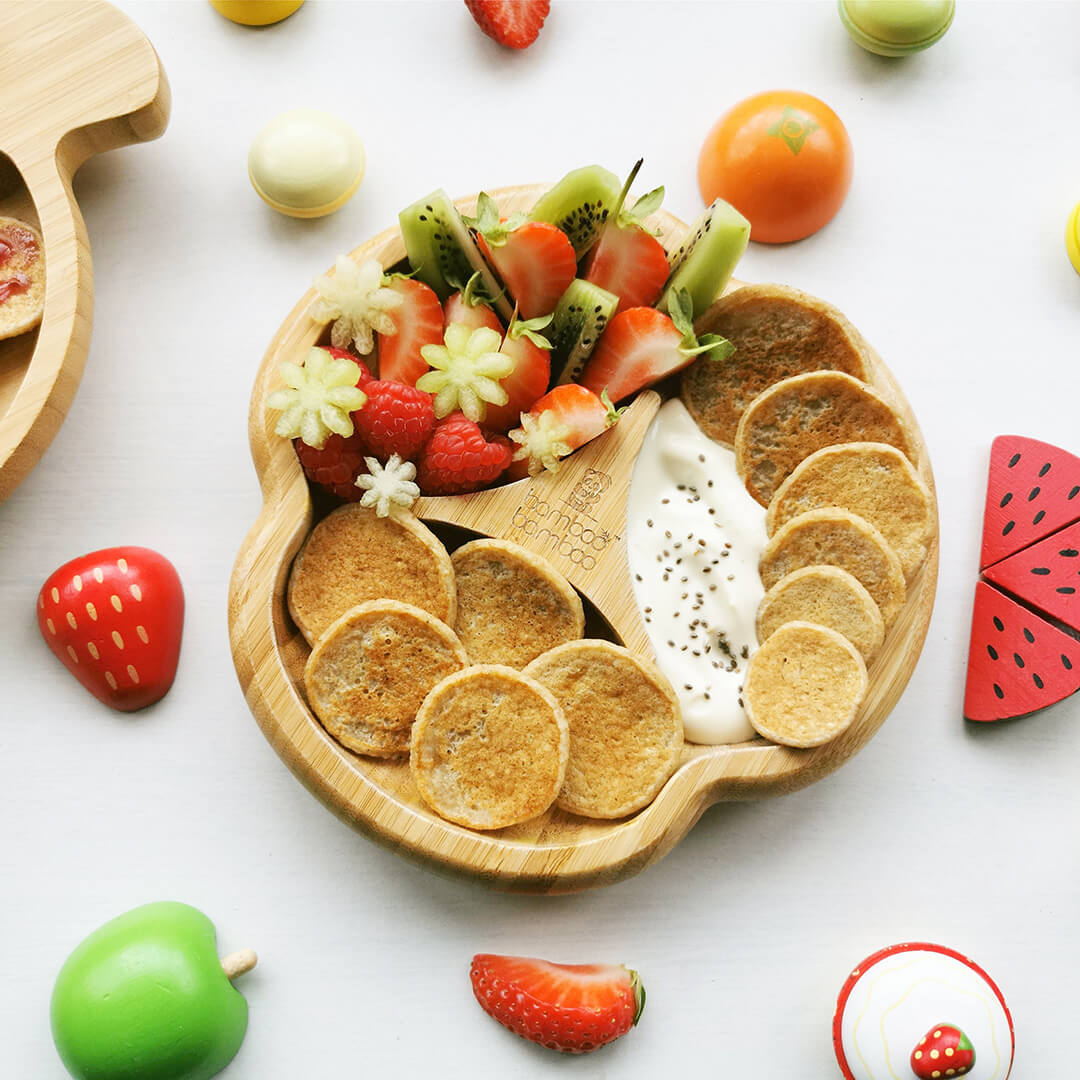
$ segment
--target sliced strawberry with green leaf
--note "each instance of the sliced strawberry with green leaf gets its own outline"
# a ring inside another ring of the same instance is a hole
[[[545,469],[556,473],[559,461],[615,424],[624,410],[616,410],[605,391],[599,396],[581,385],[568,383],[556,387],[537,400],[528,412],[521,416],[521,427],[509,432],[509,439],[517,445],[509,477],[515,480],[527,475],[537,475]]]
[[[370,372],[343,350],[312,347],[301,365],[287,360],[279,364],[279,372],[286,385],[271,392],[267,399],[268,408],[282,411],[275,427],[275,433],[286,438],[299,438],[309,446],[321,450],[331,433],[347,438],[354,433],[354,424],[350,414],[364,405],[367,399],[360,385],[370,379]]]
[[[465,220],[477,233],[477,242],[485,259],[495,269],[516,305],[521,317],[527,319],[552,313],[562,295],[576,276],[577,266],[573,245],[564,232],[551,223],[526,220],[521,214],[505,221],[500,219],[497,203],[482,191],[477,201],[477,218]]]
[[[500,351],[514,360],[513,371],[498,381],[509,397],[507,403],[501,406],[489,405],[484,423],[489,429],[505,431],[520,424],[521,413],[528,411],[547,389],[550,378],[550,342],[541,333],[551,321],[551,315],[528,320],[514,319],[504,338]]]
[[[498,381],[511,373],[515,360],[500,353],[501,339],[499,333],[487,327],[472,329],[461,324],[453,323],[445,329],[444,344],[423,346],[421,353],[431,370],[417,380],[416,387],[434,396],[434,410],[436,418],[441,419],[459,409],[471,421],[480,422],[485,419],[488,404],[505,405],[509,397]]]
[[[394,324],[394,333],[378,333],[378,362],[380,379],[414,385],[417,379],[429,369],[421,354],[424,345],[442,344],[444,331],[442,306],[435,291],[419,280],[400,275],[395,275],[386,279],[386,287],[402,297],[402,302],[390,310],[389,315]]]
[[[622,966],[593,964],[585,965],[564,965],[533,958],[478,954],[471,960],[470,977],[477,1001],[491,1017],[519,1036],[549,1048],[569,1053],[591,1052],[626,1034],[639,1020],[645,1005],[645,991],[637,972]]]
[[[659,209],[664,197],[664,187],[659,187],[640,197],[630,209],[624,206],[630,188],[643,162],[638,159],[625,183],[618,201],[585,265],[584,279],[620,297],[616,314],[633,307],[649,307],[656,303],[668,278],[670,270],[667,252],[655,235],[643,224],[645,218]]]
[[[670,316],[649,307],[629,308],[611,319],[583,371],[580,380],[582,384],[597,393],[605,389],[613,401],[622,400],[642,388],[653,384],[689,365],[699,355],[710,353],[712,362],[720,362],[734,352],[734,347],[722,336],[706,333],[700,340],[695,337],[690,317],[690,298],[686,290],[681,290],[672,297]]]
[[[446,301],[443,308],[443,316],[444,328],[452,323],[458,323],[474,329],[487,327],[503,334],[503,324],[483,292],[479,273],[475,273],[470,279],[464,288],[452,294]]]
[[[952,1024],[942,1023],[934,1026],[919,1041],[912,1052],[910,1062],[913,1073],[921,1080],[939,1080],[946,1077],[960,1077],[970,1073],[976,1059],[974,1047],[962,1030]]]

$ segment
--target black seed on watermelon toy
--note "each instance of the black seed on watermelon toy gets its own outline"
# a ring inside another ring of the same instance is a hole
[[[984,518],[980,569],[984,569],[1044,538],[1057,530],[1080,520],[1080,458],[1044,442],[1020,436],[1004,435],[996,438],[992,444]]]
[[[993,721],[1024,716],[1054,704],[1080,689],[1080,642],[984,582],[978,582],[976,589],[963,716],[972,721]]]

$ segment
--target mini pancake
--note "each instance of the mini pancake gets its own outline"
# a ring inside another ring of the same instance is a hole
[[[16,336],[29,331],[39,324],[43,312],[45,293],[45,262],[43,241],[38,231],[28,224],[15,218],[0,217],[0,339]]]
[[[443,544],[422,523],[408,513],[379,518],[374,510],[348,503],[328,515],[312,531],[294,561],[288,588],[288,610],[310,645],[346,610],[374,599],[393,599],[419,607],[452,626],[456,616],[456,595],[453,567]]]
[[[885,443],[857,442],[824,447],[803,460],[780,486],[769,505],[766,521],[767,530],[771,534],[793,517],[808,510],[831,506],[843,507],[875,525],[898,555],[906,580],[910,581],[924,560],[933,531],[933,500],[927,485],[904,454]]]
[[[873,598],[879,608],[887,631],[895,620],[906,597],[906,586],[898,558],[880,532],[861,517],[839,508],[823,508],[798,515],[779,529],[764,547],[759,563],[759,570],[765,589],[771,589],[781,578],[802,567],[821,564],[837,566],[853,575]]]
[[[532,819],[551,807],[563,783],[569,751],[569,733],[564,713],[549,690],[522,673],[503,665],[476,665],[446,678],[427,693],[412,729],[410,770],[424,802],[440,815],[459,824],[482,830],[498,829]]]
[[[811,565],[793,571],[780,579],[764,596],[757,610],[757,637],[762,643],[783,624],[794,621],[804,621],[826,626],[843,634],[858,650],[868,665],[883,644],[884,623],[878,606],[862,584],[852,575],[839,567],[826,565]]]
[[[743,287],[717,300],[694,325],[698,334],[709,332],[722,335],[735,345],[734,355],[720,363],[703,356],[683,372],[681,396],[693,418],[708,436],[731,447],[740,418],[751,401],[771,384],[797,374],[826,369],[842,371],[864,382],[868,376],[867,348],[860,335],[840,312],[824,302],[798,290],[779,285],[763,284]]]
[[[570,754],[565,783],[556,803],[560,808],[589,818],[618,819],[650,803],[676,768],[683,743],[682,719],[677,699],[667,679],[655,666],[621,647],[603,640],[584,640],[563,645],[542,655],[524,670],[550,690],[561,705],[570,728]]]
[[[766,507],[777,489],[801,461],[824,446],[857,441],[883,442],[895,446],[911,459],[914,445],[901,419],[886,400],[873,389],[849,375],[831,370],[795,376],[778,382],[757,396],[742,415],[735,437],[736,470],[753,498]]]
[[[420,608],[395,601],[380,600],[358,605],[336,620],[317,641],[304,669],[304,681],[310,705],[330,735],[352,751],[378,758],[408,754],[412,723],[429,690],[447,676],[467,666],[468,657],[450,627]]]
[[[818,746],[830,741],[850,726],[864,697],[868,683],[865,665],[857,649],[842,635],[834,630],[807,622],[797,621],[784,624],[761,645],[750,661],[743,690],[744,707],[753,728],[766,739],[787,746],[804,748]]]
[[[456,576],[457,614],[454,627],[472,662],[480,664],[503,664],[520,669],[548,649],[581,638],[584,632],[584,613],[580,597],[559,572],[544,559],[515,544],[503,540],[485,539],[464,544],[450,556]]]

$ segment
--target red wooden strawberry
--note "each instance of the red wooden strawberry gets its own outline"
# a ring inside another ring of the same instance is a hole
[[[916,1077],[922,1080],[937,1080],[941,1078],[961,1076],[968,1074],[975,1062],[975,1051],[969,1039],[957,1026],[949,1024],[937,1024],[918,1042],[911,1055],[911,1067]]]
[[[51,573],[40,591],[37,607],[38,624],[45,641],[76,679],[99,700],[120,711],[135,711],[158,701],[172,686],[180,652],[184,607],[183,591],[178,574],[170,561],[151,549],[127,546],[104,549],[70,561]]]
[[[526,48],[536,40],[550,10],[550,0],[465,0],[466,6],[483,32],[501,45],[518,50]]]
[[[622,966],[594,965],[562,965],[531,958],[478,954],[473,958],[470,973],[474,993],[482,1008],[501,1024],[525,1039],[568,1053],[585,1053],[596,1049],[627,1033],[638,1021],[645,1005],[645,992],[638,974]]]

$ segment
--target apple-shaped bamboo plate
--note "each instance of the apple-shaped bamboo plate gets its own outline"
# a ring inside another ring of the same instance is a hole
[[[925,562],[909,589],[907,602],[870,671],[869,690],[853,726],[831,743],[811,750],[786,749],[759,738],[732,746],[686,746],[678,769],[650,806],[621,821],[588,820],[555,809],[529,823],[491,833],[474,832],[439,818],[422,805],[406,764],[356,756],[328,736],[307,706],[301,677],[309,648],[288,615],[285,593],[292,560],[314,522],[314,501],[290,441],[273,434],[277,414],[268,412],[265,398],[279,382],[278,362],[302,356],[326,331],[308,316],[314,292],[308,291],[281,326],[264,357],[253,389],[249,427],[251,448],[263,495],[263,510],[238,555],[230,585],[229,620],[233,659],[249,706],[273,747],[298,777],[337,815],[381,842],[443,870],[470,875],[498,888],[530,892],[566,892],[608,883],[630,875],[669,852],[711,803],[779,795],[801,788],[828,774],[862,747],[877,730],[904,690],[921,650],[932,611],[938,564],[937,530]],[[639,394],[619,424],[563,461],[559,471],[470,495],[420,499],[413,509],[452,545],[479,534],[508,538],[547,557],[597,610],[612,634],[626,646],[652,657],[629,575],[624,534],[626,498],[636,454],[662,398],[652,390]],[[915,418],[890,372],[875,356],[873,382],[892,399],[915,435],[919,470],[933,491],[930,463]],[[388,268],[406,255],[399,231],[393,227],[355,250],[356,258],[376,257]],[[545,187],[534,184],[493,192],[504,214],[529,208]],[[661,212],[652,219],[667,247],[677,244],[687,226]],[[457,203],[468,214],[475,209],[475,196]]]
[[[167,79],[152,45],[133,22],[110,4],[93,0],[66,1],[8,0],[0,6],[0,215],[27,221],[42,233],[46,274],[44,313],[38,329],[0,342],[0,502],[24,479],[58,431],[78,387],[89,346],[93,301],[92,270],[87,233],[72,191],[72,177],[91,154],[158,137],[167,127],[170,99]]]

